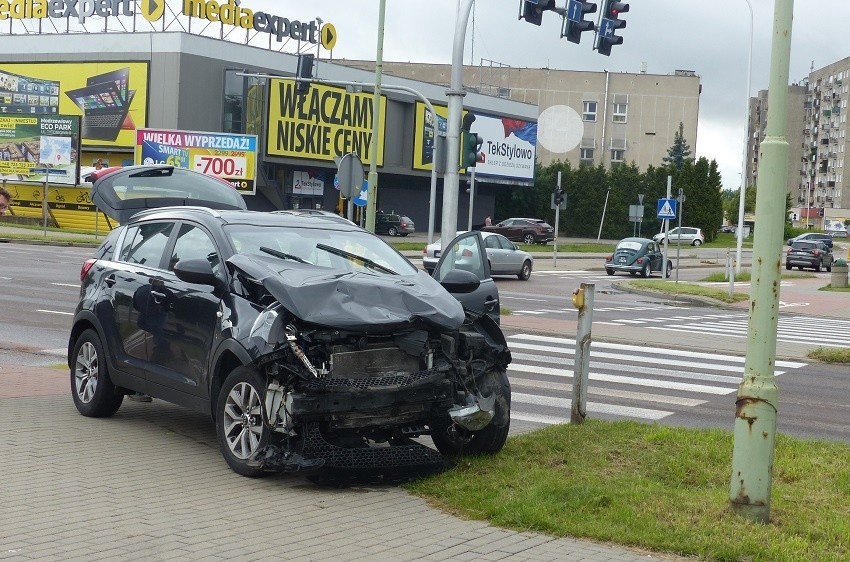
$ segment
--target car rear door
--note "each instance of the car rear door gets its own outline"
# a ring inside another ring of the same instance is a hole
[[[469,271],[479,279],[479,285],[475,290],[468,292],[452,292],[453,296],[459,300],[465,309],[475,312],[489,314],[498,324],[500,312],[500,303],[498,289],[492,277],[486,256],[486,249],[481,235],[477,232],[467,232],[459,235],[448,245],[443,248],[442,255],[435,268],[433,276],[438,282],[442,282],[451,271],[457,269]]]
[[[487,257],[489,261],[491,270],[491,274],[503,274],[505,271],[507,266],[506,259],[506,254],[499,243],[499,239],[504,237],[498,235],[492,235],[484,238],[484,242],[486,250]]]

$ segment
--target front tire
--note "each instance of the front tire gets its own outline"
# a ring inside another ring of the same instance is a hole
[[[248,461],[256,452],[268,444],[271,432],[270,428],[266,425],[262,398],[266,384],[262,377],[254,370],[248,367],[237,367],[226,379],[219,394],[215,413],[216,431],[220,450],[230,468],[241,476],[258,477],[266,474],[262,469],[248,465]]]
[[[116,392],[116,388],[109,377],[105,354],[99,337],[94,330],[89,329],[84,331],[76,341],[73,352],[74,362],[70,372],[70,378],[73,401],[78,411],[83,415],[89,417],[109,417],[116,413],[123,401],[124,395]]]
[[[535,243],[535,238],[533,234],[531,233],[525,233],[523,237],[523,242],[527,245],[531,245]]]
[[[471,455],[494,454],[498,452],[503,448],[508,436],[510,425],[510,410],[511,394],[510,385],[505,371],[488,372],[479,383],[478,388],[482,395],[489,396],[491,392],[496,392],[495,414],[490,424],[480,431],[470,432],[454,425],[449,418],[433,425],[432,439],[437,449],[445,456],[454,457]]]
[[[532,265],[530,261],[525,261],[523,264],[519,274],[517,276],[519,280],[526,281],[530,278],[532,270]]]

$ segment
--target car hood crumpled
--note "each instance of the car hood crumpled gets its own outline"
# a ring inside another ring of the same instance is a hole
[[[324,326],[358,331],[389,332],[421,322],[441,330],[456,330],[463,324],[465,315],[461,304],[435,280],[422,271],[414,276],[405,276],[333,271],[307,264],[285,261],[271,257],[237,254],[228,259],[228,263],[259,283],[290,312],[304,321]]]

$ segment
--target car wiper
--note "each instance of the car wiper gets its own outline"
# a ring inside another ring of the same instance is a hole
[[[267,247],[263,246],[259,247],[260,251],[264,252],[279,258],[292,260],[300,263],[309,264],[309,262],[300,257]]]
[[[355,262],[359,262],[369,267],[380,270],[391,275],[398,275],[398,273],[368,258],[330,246],[322,244],[317,244],[316,247],[331,253],[345,258]]]

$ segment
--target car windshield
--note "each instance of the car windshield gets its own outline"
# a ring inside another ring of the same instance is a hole
[[[617,250],[632,250],[636,251],[641,249],[641,243],[634,241],[621,241],[617,246]]]
[[[224,230],[238,254],[273,255],[282,259],[345,272],[351,271],[399,275],[415,275],[418,269],[392,247],[379,238],[365,231],[340,231],[311,228],[301,228],[234,224],[225,226]]]

